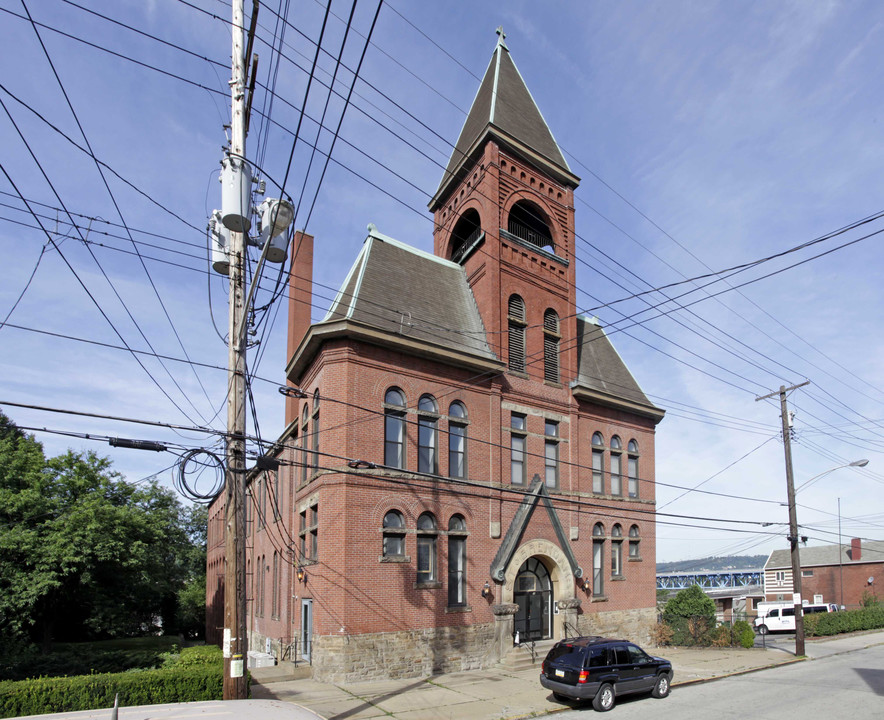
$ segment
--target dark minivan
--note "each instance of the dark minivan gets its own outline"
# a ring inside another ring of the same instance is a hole
[[[540,680],[543,687],[552,691],[556,700],[592,700],[596,711],[606,711],[613,708],[617,696],[635,693],[649,692],[656,698],[666,697],[669,693],[673,670],[670,662],[662,658],[650,656],[638,646],[626,640],[590,636],[570,638],[556,643],[543,662]]]

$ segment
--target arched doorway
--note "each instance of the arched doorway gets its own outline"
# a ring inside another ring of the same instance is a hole
[[[552,584],[549,571],[537,557],[531,557],[522,564],[516,577],[513,592],[513,601],[518,607],[514,620],[514,634],[520,642],[546,639],[552,637]]]

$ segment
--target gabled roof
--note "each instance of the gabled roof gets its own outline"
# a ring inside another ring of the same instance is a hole
[[[480,150],[486,138],[492,136],[563,181],[575,185],[580,181],[573,174],[501,37],[497,45],[435,195],[430,204],[431,210],[440,201],[446,190],[457,178],[464,165]]]
[[[650,417],[657,422],[663,417],[665,411],[653,405],[648,399],[601,327],[595,319],[577,316],[578,376],[571,386],[575,396]]]
[[[543,481],[539,475],[535,475],[531,484],[513,518],[505,536],[499,547],[490,569],[491,577],[499,582],[504,581],[507,567],[515,552],[537,505],[542,502],[551,522],[560,546],[568,560],[572,572],[577,579],[583,577],[583,571],[579,564]]]
[[[406,245],[380,233],[372,225],[362,249],[324,319],[320,325],[343,320],[418,342],[444,347],[447,351],[472,355],[487,360],[498,360],[487,343],[485,328],[462,266]]]
[[[842,565],[853,565],[861,563],[884,563],[884,541],[862,541],[861,548],[861,558],[857,560],[851,558],[851,544],[849,539],[847,543],[821,546],[799,547],[799,559],[802,567],[825,566],[832,566],[839,565],[839,558]],[[791,569],[791,553],[789,549],[773,550],[765,566],[765,570],[778,569]]]

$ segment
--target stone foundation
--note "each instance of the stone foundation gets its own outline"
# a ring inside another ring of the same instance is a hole
[[[626,639],[642,646],[653,646],[652,631],[657,622],[657,613],[655,608],[638,609],[614,611],[604,611],[580,614],[577,618],[577,627],[580,635],[593,635]]]
[[[314,636],[312,662],[314,679],[323,682],[356,682],[380,679],[391,679],[429,676],[433,674],[478,669],[492,665],[499,660],[494,641],[494,623],[470,626],[431,628],[419,630],[346,636]]]

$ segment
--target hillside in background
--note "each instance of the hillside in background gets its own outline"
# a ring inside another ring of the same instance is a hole
[[[657,563],[656,568],[656,573],[694,571],[712,571],[754,569],[762,569],[769,555],[739,555],[735,556],[710,557],[702,559]]]

